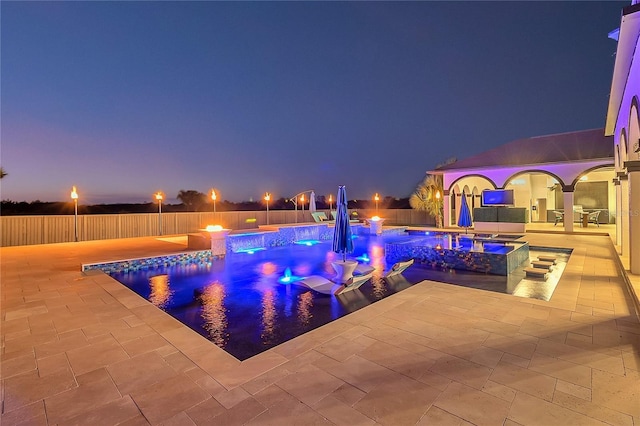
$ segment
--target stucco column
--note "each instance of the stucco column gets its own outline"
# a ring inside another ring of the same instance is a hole
[[[567,232],[573,232],[573,216],[574,194],[573,189],[569,191],[563,191],[564,209],[564,230]]]
[[[444,190],[443,203],[443,226],[448,228],[451,224],[451,219],[450,198],[450,194],[448,190]]]
[[[621,222],[621,253],[624,257],[629,255],[629,240],[631,235],[629,225],[630,214],[629,199],[630,196],[629,191],[629,185],[628,176],[624,175],[620,176],[621,198],[621,208],[617,215]]]
[[[628,185],[629,209],[626,215],[629,221],[628,235],[629,237],[629,254],[630,270],[632,274],[640,274],[640,160],[628,161],[624,163],[628,176]]]
[[[615,186],[616,198],[616,211],[615,215],[616,233],[616,246],[621,247],[622,236],[621,235],[622,231],[621,224],[620,212],[622,211],[622,194],[620,182],[619,178],[614,178],[613,182]]]

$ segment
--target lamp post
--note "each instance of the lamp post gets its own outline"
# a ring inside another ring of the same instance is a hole
[[[213,202],[213,212],[216,213],[216,205],[217,195],[214,188],[213,190],[212,188],[211,193],[211,198]]]
[[[302,213],[303,221],[304,219],[304,202],[305,196],[304,198],[304,193],[300,196],[300,200]]]
[[[267,221],[267,225],[269,225],[269,203],[271,196],[271,194],[267,192],[264,197],[264,199],[266,202],[266,211]]]
[[[75,186],[73,186],[72,190],[70,195],[74,203],[74,241],[78,243],[78,194]]]
[[[376,214],[378,214],[378,204],[380,197],[379,199],[379,195],[377,192],[374,197],[375,203]]]
[[[163,196],[161,192],[157,192],[155,195],[155,198],[158,202],[158,213],[159,213],[158,217],[159,235],[162,235],[162,215],[161,217],[162,212],[161,208],[162,204]]]
[[[330,213],[332,209],[332,194],[330,194],[329,197]]]
[[[442,227],[441,226],[440,207],[439,206],[441,195],[439,190],[437,190],[435,195],[436,201],[436,205],[437,217],[436,215],[437,222],[436,227],[438,228]]]

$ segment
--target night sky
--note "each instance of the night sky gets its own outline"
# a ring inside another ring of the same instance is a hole
[[[67,201],[72,185],[77,185],[81,204],[153,201],[152,194],[161,189],[172,203],[180,189],[204,191],[217,187],[221,199],[236,201],[259,199],[267,191],[280,199],[313,188],[318,195],[336,194],[338,185],[345,184],[350,199],[370,199],[377,191],[381,196],[408,197],[429,170],[450,157],[464,158],[519,138],[603,127],[617,44],[606,35],[619,26],[621,10],[628,2],[14,2],[1,1],[1,165],[9,175],[2,180],[1,199],[17,201]]]

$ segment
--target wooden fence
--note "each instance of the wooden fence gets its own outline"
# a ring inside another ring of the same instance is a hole
[[[267,223],[267,211],[231,211],[229,212],[208,212],[154,213],[99,215],[78,215],[77,220],[78,241],[84,241],[165,235],[185,234],[197,231],[214,224],[233,230],[254,229]],[[55,243],[73,242],[75,238],[75,215],[45,216],[0,216],[1,247]],[[406,209],[381,209],[377,212],[373,210],[357,210],[359,219],[368,218],[375,215],[385,218],[384,225],[434,225],[435,220],[424,212]],[[270,224],[285,224],[314,222],[309,211],[279,210],[271,210],[268,217]]]

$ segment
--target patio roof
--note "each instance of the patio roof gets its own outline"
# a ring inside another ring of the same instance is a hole
[[[438,172],[465,169],[473,169],[485,167],[516,166],[571,162],[614,158],[613,137],[604,135],[604,128],[596,129],[519,139],[497,147],[493,149],[439,168],[434,171]]]

